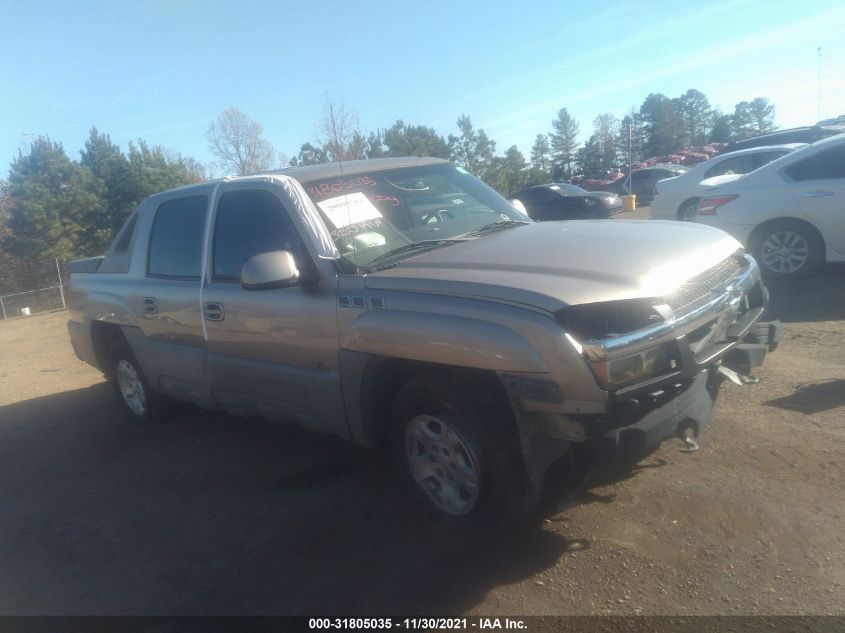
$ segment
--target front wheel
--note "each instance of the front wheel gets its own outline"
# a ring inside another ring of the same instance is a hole
[[[529,513],[532,506],[526,493],[524,469],[513,448],[496,435],[503,435],[501,411],[493,411],[467,388],[459,389],[438,379],[417,375],[398,392],[393,409],[393,444],[398,463],[411,487],[435,512],[453,517],[466,518],[483,514],[495,523],[508,526],[520,523]]]
[[[434,415],[423,414],[412,417],[404,427],[404,455],[408,473],[416,486],[436,509],[447,514],[458,516],[471,514],[478,504],[481,485],[481,474],[480,447],[458,418],[445,411]]]
[[[824,258],[824,242],[812,229],[802,222],[785,220],[771,224],[758,234],[752,245],[752,251],[764,274],[771,278],[791,279],[809,275],[817,269]]]

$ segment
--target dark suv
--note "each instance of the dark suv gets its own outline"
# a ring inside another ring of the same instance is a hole
[[[678,176],[686,172],[690,168],[674,164],[659,164],[632,172],[629,178],[623,178],[608,187],[621,195],[633,194],[637,195],[637,204],[643,205],[651,202],[654,196],[654,187],[657,182],[664,179]]]

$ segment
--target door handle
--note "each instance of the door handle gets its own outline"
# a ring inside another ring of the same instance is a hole
[[[158,312],[157,299],[150,297],[144,297],[142,304],[143,312],[146,314],[155,314]]]
[[[224,309],[222,304],[217,302],[206,302],[204,305],[204,315],[207,320],[212,321],[223,321],[225,317]]]
[[[806,192],[803,196],[810,198],[815,198],[832,196],[834,192],[823,190],[815,190],[817,191]]]

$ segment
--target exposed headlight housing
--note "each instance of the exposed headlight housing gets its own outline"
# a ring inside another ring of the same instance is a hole
[[[665,345],[616,359],[603,361],[590,361],[590,366],[600,384],[606,388],[617,388],[629,385],[670,373],[676,369],[677,362],[669,348]]]

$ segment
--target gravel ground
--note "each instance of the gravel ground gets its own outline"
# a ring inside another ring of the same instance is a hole
[[[98,372],[73,357],[61,312],[0,323],[0,614],[379,614],[845,614],[845,302],[845,266],[828,266],[820,275],[800,282],[772,284],[772,313],[786,322],[785,340],[759,373],[758,386],[724,385],[716,419],[695,455],[681,454],[671,441],[625,477],[591,489],[576,507],[512,535],[454,526],[432,518],[396,481],[391,468],[378,457],[339,441],[283,426],[186,408],[173,424],[138,429],[123,421],[110,390]]]

